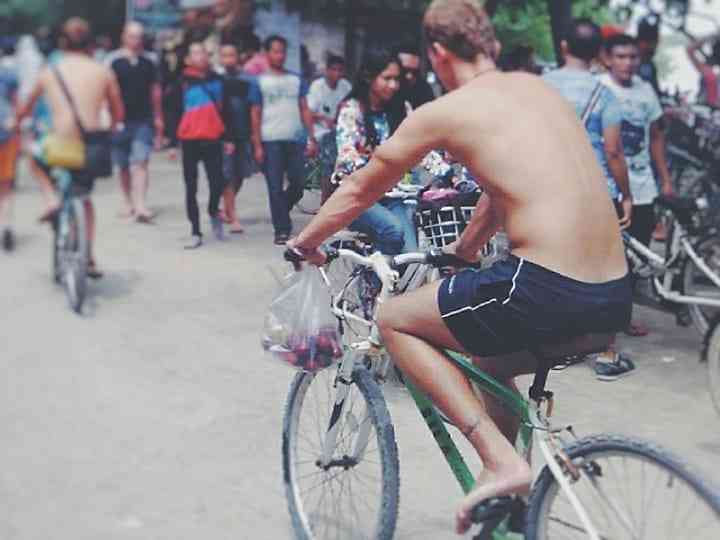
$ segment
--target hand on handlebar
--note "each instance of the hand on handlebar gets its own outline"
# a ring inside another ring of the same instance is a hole
[[[458,258],[467,263],[471,265],[475,265],[480,263],[481,259],[478,253],[470,253],[464,252],[459,244],[459,239],[443,248],[443,252],[447,254]],[[462,249],[458,249],[459,246]]]
[[[296,237],[287,242],[286,246],[285,259],[292,263],[298,271],[302,261],[306,261],[316,266],[322,266],[326,264],[328,258],[326,253],[318,247],[313,250],[305,250],[298,247]]]

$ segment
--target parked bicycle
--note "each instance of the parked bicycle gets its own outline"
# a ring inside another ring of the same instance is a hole
[[[527,457],[534,443],[545,460],[527,502],[519,498],[485,515],[477,539],[508,540],[512,538],[555,540],[562,538],[589,538],[593,540],[616,538],[653,539],[720,538],[720,493],[665,450],[638,439],[604,434],[577,439],[571,427],[555,427],[550,420],[555,396],[544,388],[551,368],[606,348],[610,335],[586,335],[563,347],[545,347],[535,351],[540,366],[530,389],[528,401],[476,368],[466,357],[448,351],[448,357],[481,390],[492,394],[523,419],[516,447]],[[399,460],[394,428],[381,389],[391,366],[373,318],[345,309],[344,295],[356,286],[351,282],[333,298],[333,311],[342,324],[348,321],[368,327],[369,337],[349,344],[338,366],[315,373],[301,372],[295,377],[288,396],[283,429],[282,458],[287,499],[295,536],[300,539],[359,538],[390,540],[394,535],[399,505]],[[367,256],[345,249],[329,249],[329,267],[344,259],[373,272],[381,282],[380,303],[398,292],[398,268],[417,263],[432,268],[468,266],[466,262],[437,250],[401,255],[390,259],[377,252]],[[464,493],[473,489],[474,479],[443,420],[427,396],[407,381],[404,382]]]
[[[655,307],[675,313],[682,320],[686,307],[692,322],[703,337],[707,333],[710,319],[720,310],[720,239],[716,221],[719,209],[710,207],[720,202],[716,200],[710,201],[705,197],[691,198],[661,196],[656,201],[657,206],[671,214],[672,224],[666,243],[665,255],[661,256],[625,232],[623,238],[632,272],[638,278],[650,281],[650,297],[646,297]]]

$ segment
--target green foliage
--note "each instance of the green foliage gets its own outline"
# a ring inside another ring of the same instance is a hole
[[[522,2],[500,2],[497,10],[493,19],[498,37],[505,49],[509,50],[517,46],[531,46],[540,60],[549,61],[554,59],[554,51],[547,0],[529,0]],[[602,0],[572,0],[573,17],[587,17],[601,25],[611,20],[607,3]]]

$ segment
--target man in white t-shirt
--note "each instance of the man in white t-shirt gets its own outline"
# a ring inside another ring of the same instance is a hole
[[[653,200],[659,195],[658,185],[653,170],[653,163],[659,177],[659,183],[663,194],[671,194],[673,190],[671,178],[667,165],[665,151],[665,140],[661,125],[663,111],[653,87],[637,75],[640,64],[640,53],[635,38],[624,34],[618,34],[608,39],[605,44],[606,56],[609,72],[601,76],[600,80],[613,92],[620,102],[622,111],[621,136],[629,174],[630,188],[633,198],[632,222],[627,232],[645,245],[649,245],[656,224]],[[631,335],[645,335],[648,331],[639,325],[631,324],[627,332]]]
[[[305,177],[304,170],[303,141],[307,139],[306,154],[311,155],[318,153],[312,115],[307,104],[307,85],[299,75],[288,72],[284,67],[287,54],[287,42],[282,36],[272,35],[266,39],[265,46],[270,67],[268,71],[258,76],[250,91],[252,142],[255,160],[263,169],[268,187],[270,207],[275,235],[275,245],[285,245],[293,228],[289,212],[303,196]],[[285,188],[285,175],[289,185]]]
[[[640,62],[638,47],[633,37],[622,34],[611,37],[606,43],[607,59],[609,71],[601,77],[601,81],[611,89],[620,102],[623,115],[621,130],[623,146],[629,171],[630,187],[634,203],[632,224],[629,230],[630,234],[645,244],[649,244],[651,235],[655,225],[653,203],[659,192],[653,169],[653,163],[658,173],[662,192],[666,194],[672,193],[671,177],[666,162],[664,138],[660,123],[663,113],[660,103],[651,85],[638,77],[637,72]]]
[[[345,70],[345,62],[342,57],[330,54],[328,58],[326,67],[325,76],[314,81],[310,86],[307,98],[309,107],[313,115],[316,139],[320,140],[334,129],[339,104],[346,98],[352,88],[351,84],[344,78]]]
[[[314,81],[310,86],[307,98],[309,108],[313,116],[315,133],[319,146],[319,153],[315,159],[307,159],[306,164],[307,176],[319,172],[321,179],[329,178],[334,168],[337,155],[337,149],[335,137],[335,128],[337,113],[340,104],[350,93],[352,86],[344,77],[345,71],[345,59],[329,53],[326,64],[325,76]]]

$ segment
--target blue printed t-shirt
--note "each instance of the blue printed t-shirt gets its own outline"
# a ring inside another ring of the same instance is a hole
[[[249,100],[252,105],[262,105],[261,139],[265,142],[292,141],[298,141],[303,138],[305,131],[300,112],[300,99],[305,98],[308,92],[308,87],[306,83],[299,75],[288,72],[280,74],[267,72],[257,77],[251,88]]]
[[[623,115],[621,129],[623,147],[628,168],[631,191],[634,205],[643,205],[652,204],[659,192],[652,166],[652,160],[650,150],[650,131],[651,125],[662,117],[663,113],[658,97],[650,84],[635,76],[629,86],[622,86],[614,81],[609,74],[604,74],[601,78],[602,82],[610,89],[619,101]]]
[[[609,89],[604,88],[584,127],[588,133],[590,141],[606,177],[609,192],[612,199],[617,200],[620,195],[619,189],[609,169],[604,146],[603,132],[605,128],[622,125],[622,109],[618,100]],[[599,81],[590,72],[567,68],[563,68],[551,72],[543,76],[543,79],[559,91],[575,108],[579,118],[581,118]]]
[[[0,67],[0,143],[3,143],[10,139],[11,135],[4,127],[9,119],[14,115],[14,109],[13,102],[18,90],[18,79],[14,72],[8,68]]]

